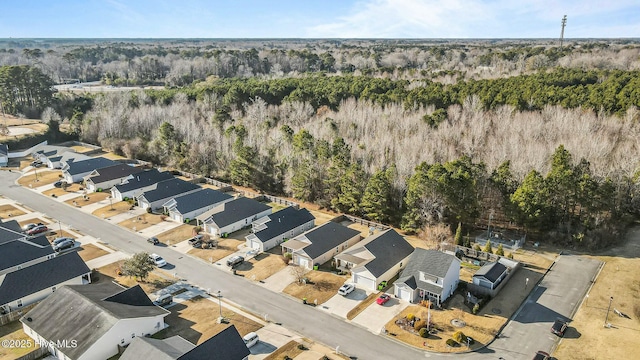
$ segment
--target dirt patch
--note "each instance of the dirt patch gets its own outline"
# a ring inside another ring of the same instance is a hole
[[[77,254],[86,262],[93,259],[109,254],[110,253],[92,244],[86,244],[81,246],[81,250]]]
[[[640,228],[635,228],[628,233],[626,242],[620,246],[607,250],[603,256],[592,256],[605,264],[595,283],[571,322],[562,341],[553,355],[558,358],[603,359],[622,359],[629,358],[630,349],[636,349],[640,344],[640,305],[637,300],[640,296],[640,281],[635,270],[640,268]],[[609,303],[611,297],[613,297],[607,322],[611,324],[611,328],[604,327]],[[617,315],[615,309],[631,318],[627,318]]]
[[[123,227],[130,229],[134,231],[139,231],[162,222],[162,215],[144,213],[146,214],[139,215],[123,221],[117,224]]]
[[[71,149],[75,150],[75,152],[80,153],[80,154],[92,151],[93,149],[91,148],[79,145],[74,145],[76,146],[71,146]]]
[[[25,345],[23,346],[0,346],[0,360],[13,360],[21,357],[38,348],[38,347],[30,337],[23,332],[22,322],[17,321],[1,326],[0,329],[0,341],[4,342],[5,340],[14,341],[18,341],[20,345]]]
[[[471,337],[476,341],[471,346],[471,350],[477,349],[492,340],[500,327],[506,320],[500,317],[478,315],[474,315],[466,311],[458,309],[444,310],[438,310],[430,309],[431,317],[432,329],[436,329],[433,334],[426,338],[422,338],[408,324],[406,327],[404,321],[409,313],[425,321],[428,319],[428,310],[425,306],[414,305],[408,307],[392,320],[385,327],[389,336],[416,347],[436,352],[460,352],[469,350],[465,344],[457,347],[447,347],[446,340],[451,338],[454,332],[461,331],[466,335]],[[462,328],[453,327],[450,322],[455,319],[463,320],[467,325]]]
[[[283,291],[283,292],[299,299],[302,299],[306,297],[309,302],[312,303],[317,299],[317,303],[320,304],[324,303],[336,294],[338,289],[342,286],[348,277],[325,272],[312,270],[306,273],[305,277],[309,279],[311,283],[304,284],[300,284],[296,282],[288,285]]]
[[[103,207],[96,210],[91,213],[100,218],[109,218],[119,214],[124,213],[132,209],[134,207],[126,201],[119,201],[112,204]]]
[[[49,241],[52,241],[57,238],[62,237],[67,237],[75,239],[76,237],[75,235],[63,229],[62,230],[54,228],[57,226],[50,224],[46,226],[50,227],[49,228],[49,232],[47,233],[47,237]]]
[[[194,298],[180,303],[170,308],[171,314],[166,317],[165,322],[170,326],[152,337],[159,339],[164,339],[173,336],[178,335],[195,344],[199,344],[212,337],[231,325],[235,325],[241,336],[256,331],[262,327],[260,324],[223,307],[222,314],[228,320],[229,324],[217,324],[217,318],[219,317],[220,309],[217,301],[213,301],[199,297]]]
[[[277,360],[290,358],[293,359],[298,355],[305,351],[297,347],[301,344],[294,339],[286,344],[264,358],[264,360]]]
[[[188,224],[184,224],[155,236],[159,239],[159,241],[168,245],[172,245],[193,237],[193,232],[194,226]]]
[[[364,300],[360,302],[357,306],[352,309],[347,313],[346,317],[349,321],[353,319],[365,309],[370,305],[374,303],[377,299],[381,293],[372,293]]]
[[[272,207],[273,210],[271,211],[276,212],[283,209],[287,207],[286,205],[280,204],[273,202],[267,203],[267,205],[271,207]]]
[[[132,277],[122,276],[118,275],[118,271],[123,261],[119,261],[114,263],[113,263],[97,269],[100,274],[98,280],[92,282],[99,282],[97,283],[114,281],[126,287],[132,287],[136,285],[140,285],[144,291],[148,294],[155,292],[173,284],[175,281],[167,279],[165,276],[161,276],[157,274],[161,270],[155,270],[149,274],[149,277],[144,282],[138,281]]]
[[[315,221],[314,223],[316,226],[321,225],[328,222],[332,219],[339,215],[339,214],[332,213],[328,213],[323,211],[313,210],[309,210],[311,214],[315,217]]]
[[[82,207],[102,201],[106,200],[110,196],[110,192],[96,192],[94,193],[90,193],[86,195],[87,196],[83,195],[64,201],[69,205],[78,207]]]
[[[254,281],[260,281],[265,279],[287,266],[283,260],[281,255],[266,252],[257,255],[257,256],[243,263],[236,267],[237,274],[244,276],[247,279]]]
[[[188,254],[198,257],[208,262],[212,263],[217,261],[237,251],[238,251],[238,246],[245,242],[237,239],[232,239],[229,238],[225,239],[217,239],[219,240],[217,248],[213,249],[193,249],[189,250]]]
[[[1,205],[0,208],[0,217],[1,219],[5,219],[26,214],[25,212],[9,204],[5,204],[7,205]]]
[[[41,193],[46,196],[50,196],[54,195],[58,197],[71,193],[76,193],[80,194],[81,189],[82,187],[80,184],[74,183],[68,186],[66,190],[65,190],[61,188],[54,188],[45,191]]]
[[[37,224],[40,223],[44,224],[48,226],[49,224],[49,222],[40,218],[30,218],[32,219],[23,220],[18,222],[21,227],[27,224],[33,223]]]
[[[36,170],[18,179],[18,182],[21,186],[35,188],[54,183],[55,182],[61,180],[61,172],[58,170]]]

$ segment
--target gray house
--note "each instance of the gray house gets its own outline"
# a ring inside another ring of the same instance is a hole
[[[117,165],[118,163],[109,159],[101,157],[97,157],[84,160],[76,161],[68,161],[63,164],[62,169],[64,180],[68,183],[73,183],[80,182],[83,178],[94,170],[110,166]]]
[[[292,263],[311,269],[316,264],[322,264],[330,260],[340,252],[345,250],[356,243],[361,240],[361,236],[360,231],[355,230],[334,222],[327,222],[293,238],[281,244],[284,252],[288,252],[292,254]]]
[[[176,196],[183,195],[199,190],[201,187],[195,184],[176,178],[165,180],[155,184],[148,190],[137,196],[137,200],[140,207],[144,209],[150,208],[153,210],[160,208],[168,201]]]
[[[139,172],[124,179],[122,183],[114,186],[111,189],[112,198],[122,201],[126,199],[134,199],[145,191],[153,189],[157,183],[174,178],[170,172],[160,172],[156,169],[150,169],[142,172]]]
[[[500,262],[491,262],[484,265],[473,275],[472,282],[475,285],[489,289],[493,290],[507,277],[509,268]]]
[[[110,166],[104,167],[94,170],[89,174],[84,177],[87,190],[93,192],[101,190],[108,190],[113,186],[121,183],[125,179],[132,175],[143,171],[143,169],[127,165],[128,164],[117,164]]]
[[[249,198],[241,197],[234,200],[227,202],[212,209],[196,217],[204,226],[204,230],[214,236],[223,236],[244,228],[251,226],[252,222],[257,220],[272,213],[273,208],[265,204]]]
[[[178,222],[183,222],[194,219],[199,215],[226,202],[233,200],[233,196],[213,189],[205,188],[201,188],[196,191],[174,197],[168,201],[163,205],[170,218]]]
[[[280,244],[286,240],[292,238],[313,227],[315,218],[307,209],[296,209],[291,206],[257,220],[253,222],[252,227],[253,234],[246,236],[246,243],[249,248],[257,250],[261,252],[266,251]]]

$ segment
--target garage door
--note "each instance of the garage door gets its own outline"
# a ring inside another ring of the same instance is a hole
[[[407,301],[409,301],[409,302],[413,300],[411,295],[411,291],[410,291],[407,289],[402,288],[398,288],[398,294],[397,294],[400,299]]]
[[[260,249],[260,245],[259,241],[251,241],[251,248],[254,249],[258,250]]]
[[[178,221],[176,222],[181,222],[180,215],[181,214],[173,214],[173,220]]]
[[[354,283],[355,283],[363,287],[368,289],[375,290],[375,280],[371,279],[354,274]]]
[[[298,258],[298,264],[303,267],[308,268],[309,263],[307,258],[299,257]]]

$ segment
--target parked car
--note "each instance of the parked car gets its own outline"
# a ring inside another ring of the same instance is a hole
[[[61,237],[57,238],[52,241],[52,245],[55,246],[65,241],[70,240],[75,242],[73,238],[67,237]]]
[[[386,303],[390,300],[390,296],[387,294],[381,294],[376,301],[376,303],[380,305],[384,305]]]
[[[40,160],[36,160],[34,161],[30,164],[32,167],[36,167],[37,168],[42,166],[43,164]]]
[[[49,230],[47,226],[43,225],[38,225],[26,231],[26,234],[29,235],[33,235],[45,232]]]
[[[62,185],[67,185],[66,181],[62,181],[61,179],[61,181],[57,181],[53,184],[54,186],[54,187],[58,188],[62,188],[64,186]]]
[[[188,242],[191,246],[195,248],[199,248],[202,246],[202,242],[204,238],[204,235],[197,235],[192,238],[188,240]]]
[[[233,268],[240,264],[244,262],[244,257],[243,257],[239,255],[232,257],[227,260],[227,265],[232,268]]]
[[[561,319],[556,319],[554,323],[551,328],[551,332],[556,335],[562,337],[562,335],[563,337],[567,327],[567,322]]]
[[[165,307],[173,302],[172,295],[170,294],[160,295],[154,302],[153,300],[154,305],[159,306]]]
[[[151,237],[147,239],[147,243],[148,242],[154,245],[158,245],[160,243],[158,239],[159,238],[153,237]]]
[[[345,296],[354,291],[355,289],[355,285],[350,283],[348,283],[343,285],[339,288],[338,293],[340,295]]]
[[[249,348],[253,346],[258,343],[259,339],[259,338],[258,334],[254,332],[250,332],[243,337],[243,339],[247,347]]]
[[[25,231],[31,230],[33,228],[40,225],[44,225],[41,223],[29,223],[22,226],[22,230]]]
[[[150,257],[153,261],[157,267],[163,267],[167,265],[167,262],[160,256],[154,253],[155,254],[151,254]]]
[[[547,353],[543,351],[537,351],[536,355],[534,356],[533,360],[546,360],[550,359],[550,355]]]
[[[75,246],[75,242],[73,239],[69,238],[66,239],[53,246],[53,250],[57,252],[59,252],[63,250],[72,248]]]

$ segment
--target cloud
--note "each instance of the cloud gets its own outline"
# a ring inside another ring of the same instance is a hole
[[[566,14],[569,18],[568,24],[580,25],[581,29],[589,29],[585,34],[582,30],[580,36],[611,36],[612,31],[623,29],[633,31],[638,29],[634,25],[640,12],[640,7],[636,0],[617,0],[613,1],[591,0],[518,0],[374,0],[361,0],[352,7],[351,12],[332,21],[305,28],[308,37],[367,38],[500,38],[533,37],[555,37],[559,31],[561,17]],[[619,33],[617,37],[640,35],[637,31],[631,33]]]

